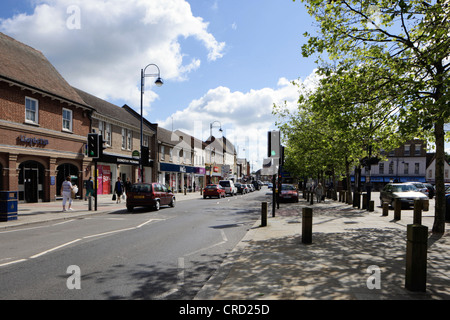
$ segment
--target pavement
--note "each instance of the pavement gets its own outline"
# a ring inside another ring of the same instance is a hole
[[[208,282],[196,296],[196,300],[450,300],[450,231],[438,236],[429,233],[427,257],[426,292],[415,292],[405,289],[406,251],[406,226],[413,223],[413,210],[402,210],[401,220],[394,220],[394,212],[390,208],[388,216],[382,216],[382,208],[377,206],[373,212],[354,208],[350,205],[328,199],[324,202],[310,205],[303,199],[297,204],[287,205],[281,204],[273,217],[269,206],[267,227],[261,227],[261,221],[257,221]],[[302,210],[305,206],[313,208],[312,244],[302,244]],[[434,210],[422,213],[422,225],[428,226],[430,232],[434,219]],[[446,231],[450,229],[450,223],[446,223]]]
[[[389,210],[389,216],[382,216],[382,210],[378,205],[372,213],[347,204],[328,199],[324,202],[311,205],[301,198],[298,204],[280,204],[273,218],[270,202],[267,225],[263,228],[259,219],[228,256],[216,272],[196,295],[195,300],[450,300],[450,223],[446,223],[446,233],[438,236],[429,233],[427,259],[427,280],[425,292],[413,292],[405,289],[406,229],[408,224],[413,224],[413,210],[403,210],[400,220],[393,220],[393,209]],[[0,229],[16,227],[50,221],[79,218],[89,215],[120,210],[126,210],[124,202],[117,204],[111,200],[111,195],[98,196],[97,211],[89,210],[87,201],[77,200],[73,204],[74,211],[62,212],[61,201],[33,204],[19,204],[18,220],[0,222]],[[302,244],[302,210],[306,207],[313,207],[312,244]],[[434,209],[422,214],[422,223],[431,230],[434,219]],[[197,192],[185,195],[181,194],[177,195],[177,202],[201,197]]]

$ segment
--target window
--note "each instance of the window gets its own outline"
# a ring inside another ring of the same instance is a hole
[[[107,147],[108,146],[111,146],[112,144],[111,125],[110,123],[105,123],[105,136],[103,136],[103,138],[106,142]]]
[[[384,174],[384,163],[379,163],[379,174]]]
[[[419,174],[420,173],[419,169],[420,171],[420,163],[415,163],[415,167],[414,172],[415,174]]]
[[[394,166],[394,162],[390,162],[389,167],[389,174],[392,174],[390,175],[394,174],[394,169],[393,171]]]
[[[161,156],[161,160],[164,160],[165,154],[164,155],[165,151],[165,147],[163,146],[159,147],[161,148],[161,152],[160,150]]]
[[[127,150],[132,150],[132,132],[131,130],[127,130]]]
[[[111,124],[107,123],[103,121],[99,121],[99,134],[101,134],[103,139],[105,142],[106,146],[110,146],[109,147],[112,145],[111,136]]]
[[[407,174],[405,175],[409,174],[409,163],[404,163],[404,174]]]
[[[410,145],[405,145],[404,148],[404,156],[410,156]]]
[[[122,128],[122,149],[127,150],[132,150],[132,131],[124,128]]]
[[[416,144],[415,146],[414,155],[416,156],[420,156],[421,154],[421,146],[420,144]]]
[[[124,128],[122,128],[122,149],[126,149],[126,142],[127,144],[126,138],[126,134],[127,130]]]
[[[66,109],[63,108],[62,113],[63,123],[63,127],[61,128],[65,131],[69,131],[72,132],[72,114],[73,116],[72,110]]]
[[[36,124],[38,124],[38,100],[27,97],[25,97],[25,122]]]

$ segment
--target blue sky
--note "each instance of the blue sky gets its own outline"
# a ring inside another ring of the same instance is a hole
[[[224,130],[224,135],[236,145],[240,156],[251,160],[255,168],[259,168],[266,153],[267,131],[274,129],[275,119],[271,112],[274,103],[294,106],[298,97],[298,88],[289,82],[295,80],[309,86],[314,82],[314,59],[301,57],[301,45],[306,41],[303,32],[314,33],[313,21],[300,1],[284,0],[46,0],[1,0],[0,5],[0,31],[42,52],[70,84],[119,106],[126,104],[140,112],[140,69],[151,63],[158,65],[165,83],[161,88],[153,85],[155,78],[146,78],[144,113],[147,119],[167,129],[181,129],[204,140],[209,136],[209,124],[219,120]],[[149,67],[148,73],[156,73],[155,67]],[[213,135],[220,136],[217,128],[213,128]]]
[[[312,20],[301,3],[288,0],[118,0],[111,1],[94,0],[1,0],[0,5],[0,31],[42,52],[70,84],[120,106],[127,104],[139,111],[140,95],[140,69],[153,62],[159,66],[164,83],[162,87],[152,86],[155,79],[147,76],[144,100],[146,118],[168,129],[181,129],[205,140],[209,134],[210,122],[219,121],[223,127],[225,136],[235,143],[241,156],[251,159],[257,168],[265,156],[267,131],[274,129],[275,119],[271,113],[273,103],[295,103],[299,91],[289,81],[309,78],[315,67],[312,59],[301,58],[301,46],[305,39],[302,35],[305,31],[312,32]],[[147,73],[156,73],[156,68],[150,66]],[[212,135],[221,136],[216,127]]]

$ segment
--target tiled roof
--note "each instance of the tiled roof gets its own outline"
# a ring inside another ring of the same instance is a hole
[[[86,106],[83,100],[59,73],[41,52],[30,47],[0,32],[0,80],[7,81],[38,92],[50,95],[82,106]]]

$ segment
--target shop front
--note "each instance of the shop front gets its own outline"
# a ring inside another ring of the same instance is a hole
[[[97,162],[97,194],[110,194],[114,192],[114,186],[119,176],[124,183],[128,178],[132,184],[139,180],[139,160],[131,157],[104,154]],[[144,167],[144,181],[148,181],[146,177],[151,177],[152,173],[152,167]],[[91,172],[95,172],[95,163]]]
[[[182,165],[173,164],[167,163],[159,163],[159,175],[158,180],[167,187],[174,192],[184,192],[185,188],[187,192],[198,191],[203,186],[204,180],[205,168]]]

